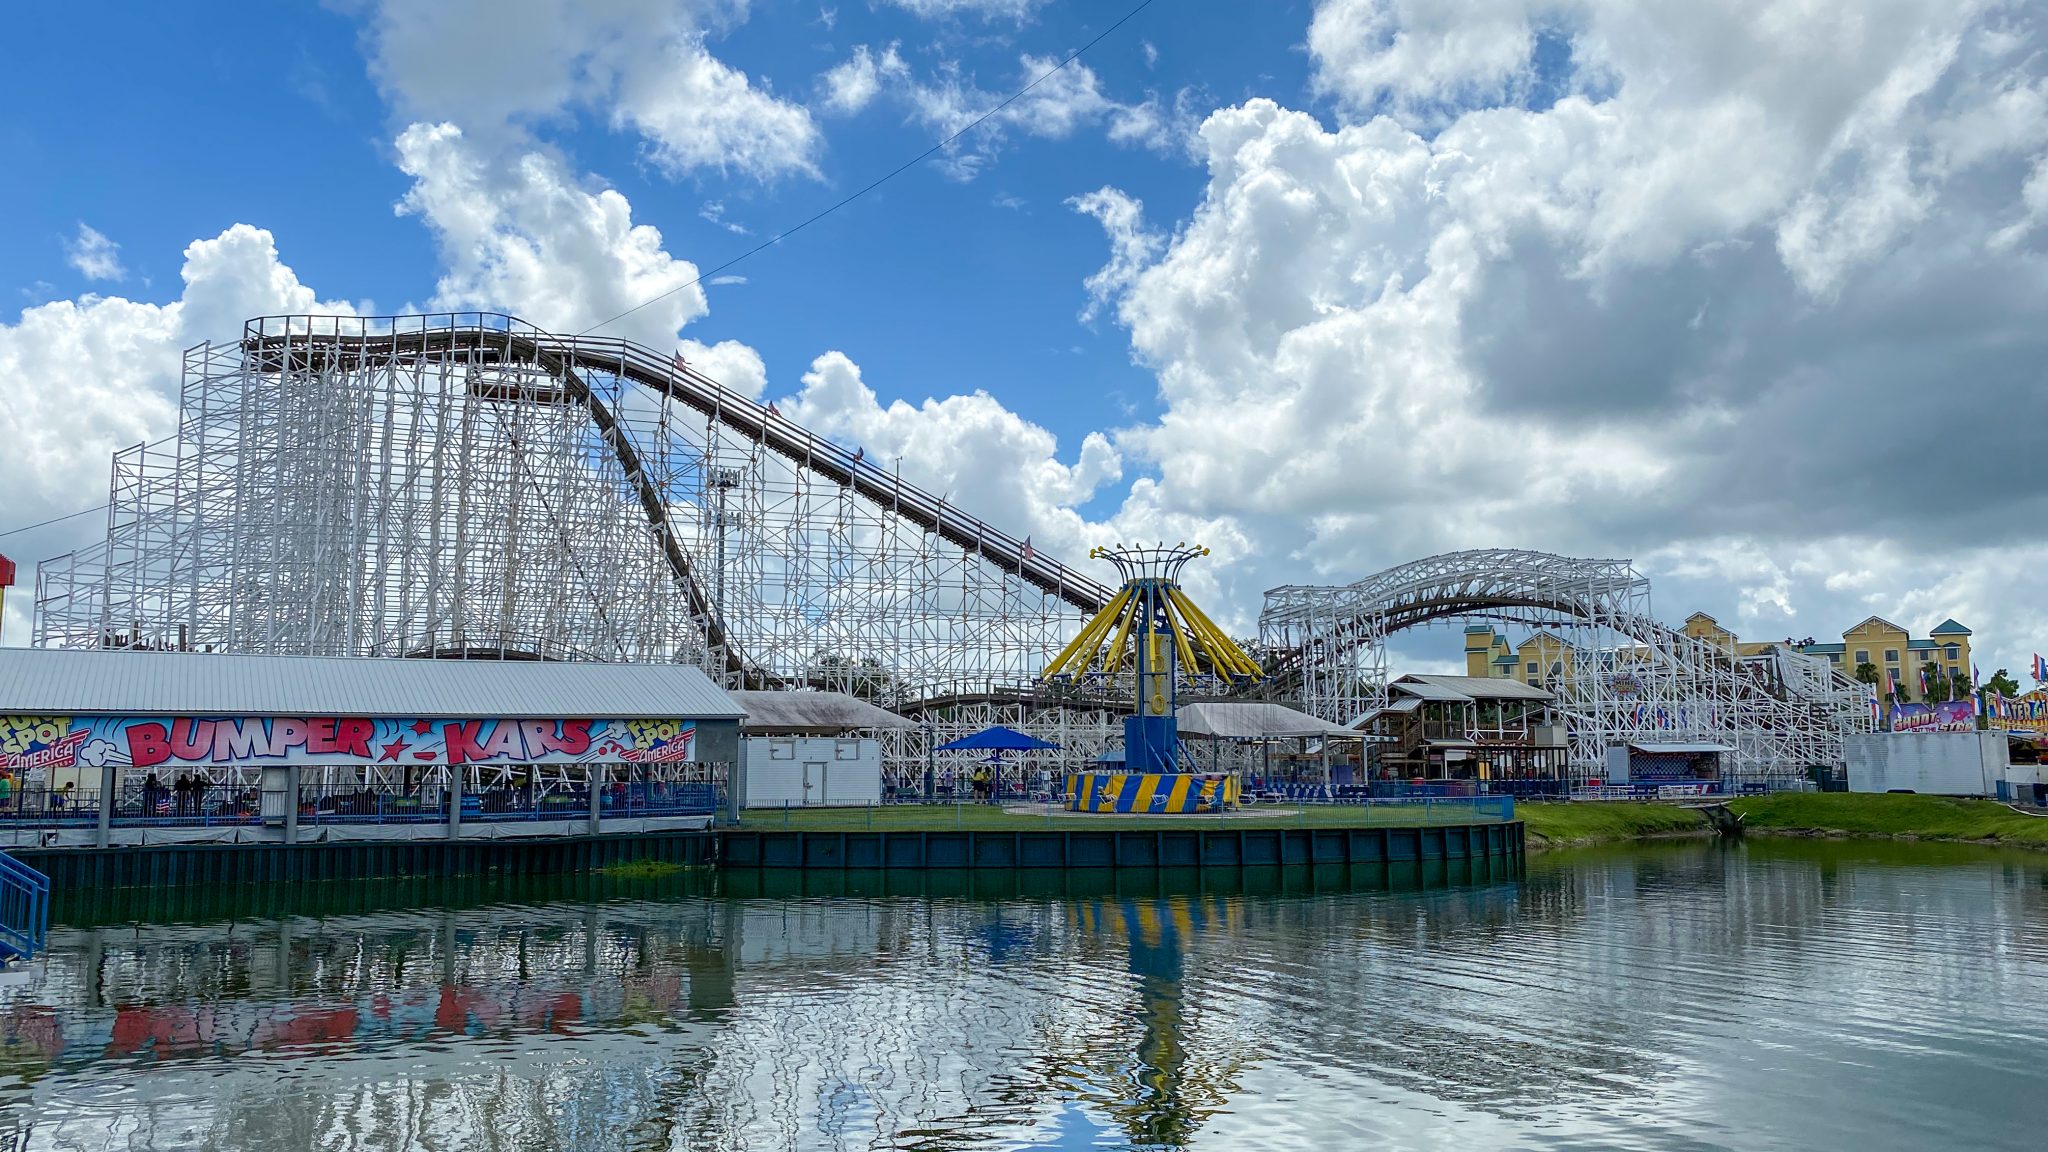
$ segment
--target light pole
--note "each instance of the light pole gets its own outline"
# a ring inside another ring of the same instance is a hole
[[[713,609],[720,628],[720,634],[728,636],[725,598],[726,592],[727,529],[733,522],[727,511],[727,493],[741,485],[741,471],[736,468],[717,467],[709,471],[708,481],[713,493],[714,506],[713,527],[716,537],[716,555],[714,571]],[[723,667],[725,653],[721,652],[716,655]]]

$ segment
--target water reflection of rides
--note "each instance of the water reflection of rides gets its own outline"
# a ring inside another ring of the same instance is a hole
[[[200,1126],[223,1141],[270,1110],[367,1146],[392,1137],[390,1116],[409,1115],[445,1136],[488,1114],[520,1142],[567,1143],[578,1131],[688,1144],[957,1147],[1038,1133],[1077,1106],[1133,1144],[1179,1147],[1240,1095],[1246,1071],[1262,1064],[1354,1073],[1502,1111],[1593,1092],[1638,1091],[1660,1071],[1628,1037],[1542,1032],[1485,1036],[1526,992],[1551,992],[1525,936],[1561,929],[1582,914],[1581,899],[1501,886],[1433,893],[1246,900],[1231,894],[958,901],[846,899],[632,901],[318,918],[60,936],[52,965],[81,981],[98,972],[94,996],[43,1006],[11,995],[5,1025],[19,1068],[46,1101],[110,1061],[151,1083],[204,1073],[216,1085]],[[1508,957],[1492,967],[1475,959],[1447,1002],[1442,965],[1447,957]]]

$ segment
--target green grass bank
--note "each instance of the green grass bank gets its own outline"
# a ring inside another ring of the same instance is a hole
[[[2036,849],[2048,849],[2048,817],[2029,816],[1992,801],[1900,794],[1788,793],[1740,800],[1731,804],[1749,829],[1782,834],[1837,835],[1903,839],[1992,842]]]
[[[1730,807],[1743,816],[1746,829],[1765,834],[1998,843],[2036,849],[2048,849],[2048,817],[2031,817],[1991,801],[1910,795],[1830,793],[1784,793],[1732,801]],[[1709,831],[1700,816],[1673,803],[1579,802],[1566,804],[1532,803],[1517,805],[1517,814],[1525,823],[1530,847],[1558,847],[1692,834],[1706,835]]]
[[[1617,801],[1592,802],[1538,802],[1517,804],[1516,816],[1524,822],[1527,845],[1533,849],[1687,835],[1710,835],[1712,830],[1698,813],[1673,804]]]

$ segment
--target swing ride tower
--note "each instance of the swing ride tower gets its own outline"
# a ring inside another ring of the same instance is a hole
[[[1133,693],[1133,712],[1124,719],[1124,771],[1133,774],[1172,774],[1190,771],[1179,743],[1175,714],[1183,688],[1221,692],[1259,680],[1261,668],[1197,607],[1179,585],[1180,572],[1191,559],[1208,554],[1208,548],[1181,543],[1172,546],[1095,548],[1089,557],[1110,561],[1124,579],[1119,590],[1046,667],[1042,678],[1053,683],[1111,685],[1127,680]]]

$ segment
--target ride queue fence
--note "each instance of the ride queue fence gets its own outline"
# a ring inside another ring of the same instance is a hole
[[[301,826],[345,824],[447,824],[450,792],[445,786],[404,787],[343,784],[339,785],[301,785],[298,821]],[[461,794],[461,823],[521,822],[588,819],[592,809],[588,784],[557,785],[524,783],[479,787]],[[638,779],[600,784],[599,819],[715,815],[723,801],[723,786],[718,782]]]
[[[1427,824],[1495,821],[1508,822],[1515,818],[1515,797],[1508,795],[1411,795],[1407,796],[1364,796],[1322,799],[1306,797],[1284,802],[1288,806],[1303,808],[1358,808],[1378,816],[1396,816],[1403,821]]]
[[[97,823],[100,795],[98,791],[62,790],[47,790],[38,788],[20,792],[0,804],[0,826],[21,826],[50,828],[73,827],[91,827]]]
[[[1396,817],[1422,823],[1513,821],[1516,796],[1505,791],[1478,793],[1465,782],[1426,784],[1379,782],[1370,785],[1340,786],[1248,782],[1242,786],[1239,809],[1278,806],[1312,807],[1319,809],[1354,807],[1378,821]],[[964,786],[927,797],[914,788],[890,788],[877,805],[840,806],[856,812],[861,808],[960,807],[977,805],[1043,805],[1052,810],[1064,804],[1064,779],[1054,779],[1052,788],[1030,787],[1004,790],[1000,796],[978,796]],[[787,811],[803,810],[804,805],[784,806]],[[1203,817],[1191,814],[1187,819],[1198,820]],[[831,806],[813,806],[824,811]]]
[[[1273,824],[1285,825],[1290,817],[1301,818],[1310,810],[1331,811],[1345,808],[1356,813],[1346,823],[1401,826],[1510,822],[1515,819],[1515,799],[1507,795],[1482,795],[1478,796],[1413,797],[1299,801],[1284,805],[1262,804]],[[799,813],[824,813],[843,820],[864,821],[873,829],[877,813],[885,814],[913,810],[933,813],[986,811],[999,802],[966,796],[925,798],[893,795],[880,801],[857,804],[785,804],[749,810],[749,820],[773,823],[778,817],[786,828],[799,826],[793,818]],[[1040,815],[1049,823],[1067,816],[1062,798],[1011,796],[1000,801],[1012,815],[1025,820]],[[1113,823],[1119,820],[1169,820],[1191,826],[1219,819],[1238,819],[1245,806],[1224,811],[1166,816],[1086,814],[1083,818]]]
[[[203,828],[281,824],[295,799],[285,791],[263,790],[252,782],[177,787],[176,783],[131,776],[119,781],[108,816],[110,828]],[[611,781],[600,781],[599,819],[711,815],[721,810],[728,765],[691,762],[687,764],[614,768]],[[304,825],[369,824],[446,824],[450,790],[445,784],[308,783],[301,783],[296,799],[298,822]],[[462,796],[461,820],[478,822],[588,819],[591,810],[588,782],[561,784],[472,785]],[[92,828],[101,820],[101,791],[37,789],[0,798],[0,828],[30,829]]]
[[[348,784],[301,784],[298,794],[298,823],[302,826],[342,824],[445,824],[448,819],[447,789],[443,785],[411,786]],[[265,806],[272,823],[278,822],[287,805],[287,792],[268,793]],[[464,819],[480,818],[465,810]]]
[[[152,785],[130,779],[116,794],[109,824],[115,827],[214,827],[261,824],[261,792],[253,786],[216,785],[190,790],[178,790],[169,785]],[[98,814],[96,802],[89,818],[80,824],[97,823]]]
[[[1383,800],[1448,799],[1507,796],[1522,799],[1569,799],[1575,788],[1570,779],[1529,779],[1429,781],[1381,780],[1357,784],[1329,784],[1252,777],[1242,778],[1241,789],[1245,803],[1360,804]],[[965,780],[949,787],[942,784],[927,797],[917,785],[885,787],[883,805],[979,803],[1025,803],[1064,797],[1064,777],[1054,777],[1048,782],[1035,782],[1002,789],[999,795],[978,795]]]

